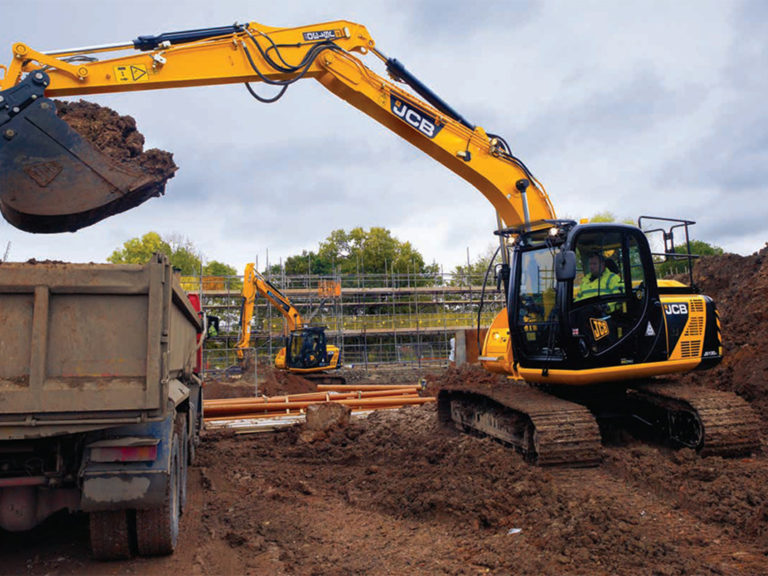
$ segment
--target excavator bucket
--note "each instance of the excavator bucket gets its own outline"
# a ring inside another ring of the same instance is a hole
[[[153,197],[163,193],[165,181],[117,164],[92,146],[65,122],[57,117],[54,103],[42,95],[48,76],[41,72],[36,76],[32,74],[16,86],[0,93],[0,211],[6,220],[19,229],[36,233],[72,232],[134,207]]]

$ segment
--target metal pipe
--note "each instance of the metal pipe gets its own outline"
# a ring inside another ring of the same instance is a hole
[[[42,52],[43,54],[53,56],[82,54],[112,51],[126,49],[134,49],[134,43],[131,41],[118,43],[75,48],[63,49]]]
[[[522,201],[524,216],[524,223],[526,231],[530,231],[530,219],[527,195],[527,189],[530,185],[530,181],[526,179],[521,179],[516,182],[516,189],[520,192]]]

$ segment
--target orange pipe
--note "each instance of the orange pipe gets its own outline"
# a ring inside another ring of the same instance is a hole
[[[254,419],[278,419],[284,416],[300,416],[305,415],[305,411],[300,410],[283,413],[268,413],[246,414],[240,414],[229,416],[207,417],[203,420],[206,422],[213,422],[239,420]],[[393,405],[391,406],[378,406],[374,408],[354,408],[350,411],[354,414],[362,412],[369,412],[373,410],[383,410],[398,409],[403,406],[397,405]]]
[[[357,397],[363,398],[368,397],[373,397],[396,396],[414,392],[410,390],[404,390],[394,389],[390,390],[374,391],[375,390],[366,391],[360,391],[350,390],[342,393],[320,392],[267,397],[248,397],[217,399],[204,400],[204,406],[206,409],[221,406],[228,406],[238,404],[250,404],[259,405],[267,403],[280,403],[305,400],[332,401],[336,399],[352,398]]]
[[[359,391],[372,390],[421,389],[419,385],[342,385],[330,385],[318,384],[317,387],[318,391],[338,391],[361,390]]]
[[[283,403],[238,404],[223,406],[218,406],[203,410],[205,413],[213,416],[233,413],[254,412],[279,412],[294,409],[304,409],[313,404],[324,403],[310,400],[303,400]],[[397,396],[399,397],[357,399],[353,398],[334,400],[330,401],[347,405],[355,405],[368,404],[374,406],[378,404],[396,404],[411,403],[414,399],[421,400],[418,396]]]
[[[271,403],[256,405],[243,405],[221,406],[204,411],[212,417],[247,413],[262,413],[267,412],[278,413],[284,413],[299,409],[305,409],[309,406],[319,402],[309,401],[297,401],[285,403]],[[425,403],[435,401],[435,397],[399,396],[398,397],[380,398],[347,399],[335,400],[334,402],[352,407],[400,406]]]

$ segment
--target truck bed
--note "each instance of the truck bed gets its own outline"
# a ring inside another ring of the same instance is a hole
[[[196,336],[201,329],[200,320],[181,289],[178,278],[165,257],[156,254],[147,265],[78,264],[51,262],[1,263],[0,268],[0,356],[0,439],[32,438],[162,418],[177,378],[190,373],[195,360]]]

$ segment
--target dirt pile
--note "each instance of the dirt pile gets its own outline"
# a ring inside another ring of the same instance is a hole
[[[279,544],[280,569],[289,574],[413,573],[418,574],[743,574],[764,573],[768,567],[765,522],[768,503],[768,473],[763,459],[738,461],[699,457],[689,450],[675,452],[651,446],[608,447],[605,465],[589,469],[543,469],[530,466],[516,453],[492,440],[461,434],[438,426],[433,406],[377,412],[364,421],[331,431],[323,442],[304,442],[299,428],[278,434],[236,437],[208,436],[210,450],[203,450],[202,470],[216,488],[216,498],[207,509],[208,520],[223,523],[220,533],[250,569],[258,569],[253,559],[269,553],[274,542]]]
[[[113,161],[144,173],[152,177],[163,186],[167,180],[173,177],[178,168],[174,162],[172,153],[156,149],[144,150],[145,137],[138,131],[135,120],[130,116],[122,116],[110,108],[82,100],[76,102],[62,101],[55,101],[58,116],[77,132]]]
[[[684,377],[685,381],[735,392],[750,402],[760,415],[764,423],[764,430],[768,429],[768,331],[764,328],[768,320],[768,246],[749,257],[730,254],[700,258],[694,269],[694,281],[703,293],[713,298],[717,306],[721,322],[724,345],[724,361],[715,369],[690,374]]]
[[[254,381],[252,374],[244,374],[235,378],[223,375],[218,377],[209,377],[205,379],[204,389],[205,397],[209,399],[222,398],[234,398],[255,396],[258,390],[258,395],[273,396],[311,392],[315,392],[317,388],[316,384],[298,375],[275,369],[274,367],[260,364],[258,368],[258,387]]]

